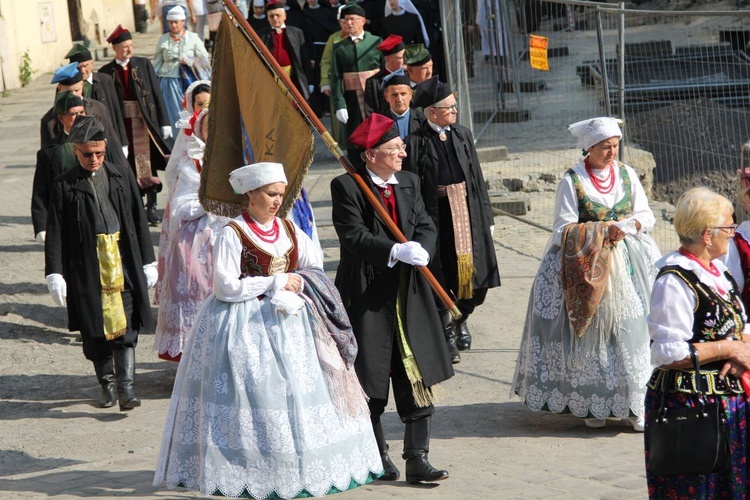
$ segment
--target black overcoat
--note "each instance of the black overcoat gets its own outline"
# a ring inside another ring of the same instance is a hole
[[[406,266],[407,285],[406,310],[408,337],[423,379],[424,385],[428,387],[448,379],[454,374],[448,355],[440,320],[431,288],[417,268],[399,262],[392,269],[387,266],[390,252],[396,241],[389,233],[384,223],[367,202],[351,176],[346,174],[333,179],[331,186],[333,222],[341,244],[340,257],[335,283],[340,292],[358,342],[359,352],[355,362],[355,368],[364,390],[370,398],[387,399],[392,349],[399,349],[396,340],[396,300],[402,268]],[[431,219],[425,210],[417,176],[407,172],[400,172],[395,175],[399,183],[394,187],[400,228],[407,240],[419,242],[432,256],[436,246],[436,231]],[[363,177],[377,198],[377,191],[364,169],[360,169]]]
[[[160,86],[151,61],[146,58],[133,56],[129,61],[130,73],[130,89],[136,99],[153,142],[156,148],[152,148],[151,160],[155,168],[163,169],[167,165],[163,155],[170,155],[173,142],[162,139],[161,128],[167,126],[172,126],[169,119]],[[112,60],[101,68],[99,72],[110,76],[114,82],[123,117],[125,116],[124,107],[124,91],[121,83],[116,74],[116,61]]]
[[[459,124],[449,126],[455,151],[465,177],[467,186],[467,202],[471,224],[473,260],[476,272],[473,281],[473,289],[498,287],[500,283],[499,271],[490,227],[494,224],[494,217],[487,189],[471,133],[468,129]],[[439,215],[437,189],[438,163],[438,153],[430,138],[437,133],[430,126],[426,120],[417,132],[409,135],[405,140],[407,155],[402,169],[419,174],[422,185],[422,193],[427,210],[438,228],[442,228]],[[446,257],[440,255],[436,261]]]
[[[92,98],[105,105],[109,112],[111,121],[117,137],[122,146],[128,146],[129,144],[126,131],[123,112],[119,101],[113,79],[110,75],[92,72]]]
[[[286,37],[290,55],[292,69],[291,78],[304,98],[308,100],[310,95],[308,86],[312,79],[311,53],[307,44],[302,30],[296,27],[287,24],[284,31],[284,36]],[[269,25],[258,33],[259,36],[271,53],[273,53],[274,47],[273,33]]]
[[[45,274],[61,274],[65,279],[67,286],[68,327],[70,331],[80,331],[82,335],[98,338],[104,338],[100,277],[97,254],[97,242],[94,223],[94,211],[98,210],[93,187],[87,180],[90,174],[79,165],[55,178],[50,200],[45,247]],[[143,265],[156,261],[146,216],[135,179],[127,166],[109,164],[105,161],[104,166],[109,176],[110,198],[120,222],[120,249],[127,285],[132,290],[134,306],[138,308],[141,325],[130,325],[132,329],[151,325],[151,312]]]

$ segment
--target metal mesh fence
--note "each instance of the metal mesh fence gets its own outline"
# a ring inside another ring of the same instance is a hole
[[[750,38],[750,11],[677,12],[629,10],[616,3],[545,0],[477,0],[474,22],[464,14],[464,65],[477,148],[505,146],[509,154],[506,160],[482,163],[495,200],[507,200],[510,207],[526,207],[525,219],[548,228],[553,224],[555,190],[562,175],[582,157],[566,127],[576,121],[605,114],[624,120],[622,160],[639,172],[658,222],[653,234],[664,253],[676,248],[677,241],[670,223],[674,203],[681,193],[694,186],[707,186],[734,200],[738,199],[740,165],[744,161],[742,145],[750,139],[750,59],[744,50]],[[549,72],[531,69],[529,58],[529,35],[547,36]],[[738,219],[748,217],[738,203]]]

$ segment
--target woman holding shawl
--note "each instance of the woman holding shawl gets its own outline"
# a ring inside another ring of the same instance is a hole
[[[281,163],[259,163],[234,170],[229,179],[236,193],[248,195],[248,208],[221,230],[214,248],[214,290],[201,309],[178,368],[154,484],[200,491],[204,495],[244,496],[258,499],[318,496],[343,491],[371,481],[382,473],[382,465],[370,422],[367,403],[352,366],[357,348],[338,293],[322,271],[323,261],[309,238],[289,221],[277,217],[287,181]]]
[[[568,127],[584,151],[584,159],[565,173],[557,191],[554,232],[544,254],[532,288],[512,389],[533,410],[572,414],[583,419],[589,428],[605,427],[607,417],[625,419],[636,431],[643,432],[645,386],[651,371],[647,321],[650,292],[656,273],[655,261],[661,256],[649,232],[656,222],[635,170],[616,161],[622,134],[615,118],[601,117],[576,123]]]

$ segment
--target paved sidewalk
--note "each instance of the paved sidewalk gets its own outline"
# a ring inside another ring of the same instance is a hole
[[[198,495],[157,489],[151,485],[176,365],[158,360],[153,350],[153,334],[143,333],[137,351],[137,392],[144,406],[128,413],[95,407],[99,391],[91,364],[84,359],[76,333],[67,332],[65,310],[54,305],[46,290],[42,247],[34,242],[29,213],[31,186],[39,140],[39,119],[52,104],[53,86],[48,84],[51,75],[39,75],[32,84],[0,99],[0,334],[0,498],[182,498]],[[456,367],[456,376],[446,384],[448,395],[434,415],[430,460],[436,466],[450,470],[451,478],[438,485],[411,486],[402,481],[391,483],[378,482],[335,497],[342,499],[407,498],[411,499],[584,498],[628,499],[646,497],[642,436],[617,420],[600,430],[587,429],[579,419],[531,412],[509,393],[529,291],[548,234],[509,218],[497,217],[495,239],[504,286],[490,292],[486,303],[470,320],[475,346]],[[323,150],[305,180],[319,225],[328,272],[335,272],[339,245],[330,222],[329,181],[342,171]],[[383,420],[394,460],[401,467],[401,425],[392,406]],[[151,56],[157,35],[134,35],[137,55]],[[160,228],[153,228],[151,233],[156,247]],[[166,196],[159,196],[162,208]]]

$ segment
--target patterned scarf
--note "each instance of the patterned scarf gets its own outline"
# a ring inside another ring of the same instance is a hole
[[[577,337],[582,337],[598,308],[608,283],[612,245],[607,236],[607,226],[602,222],[587,222],[566,226],[563,236],[562,255],[562,275],[564,300],[570,323],[571,329]]]

